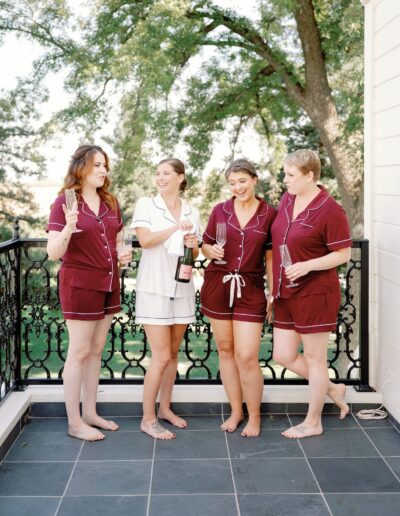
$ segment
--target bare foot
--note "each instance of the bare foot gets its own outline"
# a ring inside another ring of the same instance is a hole
[[[86,441],[97,441],[105,439],[105,435],[96,429],[90,426],[83,422],[76,426],[68,425],[68,435]]]
[[[101,417],[96,414],[96,415],[89,417],[87,417],[83,416],[83,418],[84,422],[91,426],[103,429],[105,430],[114,431],[118,430],[119,426],[113,421],[111,420],[107,420]]]
[[[243,419],[243,414],[239,415],[231,414],[231,415],[220,427],[223,431],[234,432]]]
[[[295,439],[299,439],[307,437],[319,435],[323,433],[323,429],[321,425],[315,426],[307,426],[303,423],[292,427],[280,433],[285,437]]]
[[[340,411],[339,419],[344,419],[349,412],[351,407],[347,404],[345,400],[346,392],[346,388],[345,384],[331,384],[335,387],[331,387],[328,392],[328,395],[337,406],[339,407]]]
[[[244,428],[241,433],[241,436],[246,437],[258,437],[260,434],[260,430],[261,422],[260,418],[252,418],[254,419],[249,420],[245,427]]]
[[[179,428],[186,428],[187,426],[187,422],[182,418],[178,416],[170,409],[165,410],[163,409],[159,409],[158,414],[158,419],[162,419],[167,421],[173,425]]]
[[[147,434],[156,439],[160,439],[164,440],[175,439],[176,435],[160,425],[160,423],[156,420],[152,422],[148,422],[143,419],[140,426],[141,431]]]

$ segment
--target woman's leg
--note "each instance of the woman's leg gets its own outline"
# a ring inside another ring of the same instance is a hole
[[[104,438],[104,434],[93,428],[83,421],[80,414],[80,397],[83,380],[84,368],[85,361],[90,353],[91,342],[96,326],[97,321],[89,321],[73,320],[67,319],[66,322],[68,330],[69,338],[68,352],[63,374],[64,386],[64,392],[68,421],[68,432],[71,436],[90,441],[100,440]]]
[[[118,425],[114,422],[103,418],[98,415],[96,410],[97,394],[101,365],[101,356],[106,343],[108,333],[113,317],[111,313],[102,320],[96,321],[96,326],[91,341],[90,352],[89,356],[85,360],[83,376],[82,413],[82,418],[88,425],[98,427],[107,430],[118,430]]]
[[[150,345],[152,357],[144,379],[143,398],[143,417],[141,425],[141,430],[155,438],[164,439],[172,439],[176,435],[164,428],[157,421],[155,410],[155,405],[164,373],[171,359],[171,331],[169,326],[148,325],[144,325],[145,332]]]
[[[164,372],[162,379],[160,388],[158,417],[168,421],[179,428],[184,428],[188,425],[185,420],[174,414],[170,407],[173,387],[175,382],[177,370],[179,348],[181,344],[187,325],[185,324],[176,324],[169,327],[170,328],[171,358]]]
[[[260,432],[260,425],[261,421],[260,412],[260,408],[263,390],[263,378],[259,362],[259,354],[261,338],[262,323],[256,323],[240,321],[233,321],[233,328],[235,348],[235,357],[239,372],[243,396],[246,403],[249,415],[249,419],[241,434],[243,437],[257,437]]]
[[[304,355],[299,353],[298,349],[301,342],[301,338],[299,334],[293,330],[286,330],[278,328],[274,328],[274,342],[273,357],[275,361],[296,374],[308,380],[308,367]],[[340,409],[340,419],[344,419],[349,411],[349,407],[345,400],[346,388],[344,384],[335,384],[329,380],[328,389],[328,395],[332,400]]]
[[[219,358],[221,379],[229,401],[231,406],[231,416],[221,425],[221,429],[225,431],[231,432],[235,431],[240,422],[243,420],[243,408],[242,406],[243,400],[239,374],[234,354],[233,325],[231,320],[210,319],[211,325],[218,351]]]
[[[310,401],[307,415],[304,422],[285,431],[283,435],[290,438],[302,438],[321,434],[323,431],[321,420],[321,416],[325,400],[328,390],[329,383],[327,363],[327,347],[329,339],[329,332],[324,333],[304,334],[301,337],[304,347],[304,357],[307,364],[309,385],[310,389]]]

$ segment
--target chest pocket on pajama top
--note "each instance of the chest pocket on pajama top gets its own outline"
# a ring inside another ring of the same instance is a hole
[[[259,230],[253,229],[250,234],[251,240],[255,243],[261,243],[261,244],[267,241],[268,234],[266,232]]]
[[[300,240],[304,245],[309,246],[319,245],[321,238],[319,231],[311,224],[307,223],[299,223],[296,233],[296,238]]]
[[[106,228],[106,233],[108,238],[115,238],[118,231],[119,224],[118,217],[116,216],[110,215],[108,216],[106,215],[103,220],[104,220],[104,224]]]

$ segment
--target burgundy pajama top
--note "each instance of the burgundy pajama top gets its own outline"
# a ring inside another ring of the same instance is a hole
[[[227,201],[216,205],[211,214],[203,236],[203,242],[212,245],[216,243],[216,223],[225,222],[227,230],[227,240],[224,246],[224,259],[227,265],[219,265],[211,261],[207,267],[206,274],[219,273],[243,274],[255,281],[262,281],[265,273],[264,257],[267,247],[271,245],[271,234],[270,229],[276,214],[276,210],[261,199],[254,215],[242,230],[234,210],[234,196]]]
[[[78,202],[78,217],[77,228],[83,231],[72,234],[67,249],[62,259],[62,266],[60,272],[60,281],[70,286],[90,290],[109,292],[119,287],[117,260],[116,237],[123,227],[123,223],[119,206],[114,212],[106,203],[101,200],[98,216],[94,213],[84,201]],[[65,195],[61,193],[52,206],[47,229],[49,231],[62,231],[66,223],[62,206],[65,202]]]
[[[286,285],[290,283],[283,271],[279,249],[279,244],[287,244],[293,263],[300,262],[324,256],[335,250],[351,247],[352,243],[348,219],[345,211],[333,198],[323,186],[319,185],[320,192],[314,200],[292,221],[293,208],[295,196],[286,192],[283,196],[280,203],[277,216],[272,226],[273,256],[274,297],[291,298],[331,292],[339,288],[339,281],[336,268],[318,271],[313,271],[297,280],[298,287],[287,288]]]

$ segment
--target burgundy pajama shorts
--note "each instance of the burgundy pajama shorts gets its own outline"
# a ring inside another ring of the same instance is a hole
[[[84,320],[100,320],[104,319],[105,315],[117,313],[121,311],[120,298],[120,287],[117,288],[110,292],[90,290],[69,286],[60,283],[59,292],[62,311],[65,319]]]
[[[201,312],[208,317],[221,320],[233,320],[249,322],[264,323],[266,316],[266,302],[263,279],[262,278],[257,281],[243,273],[241,275],[245,283],[241,288],[241,297],[238,297],[236,288],[232,307],[230,307],[230,280],[224,283],[223,280],[225,273],[212,272],[205,275],[204,282],[201,291]]]
[[[293,330],[300,334],[330,332],[336,330],[337,321],[337,317],[341,301],[341,296],[340,289],[332,292],[301,297],[289,298],[283,298],[279,297],[274,300],[274,317],[273,322],[274,328]]]

